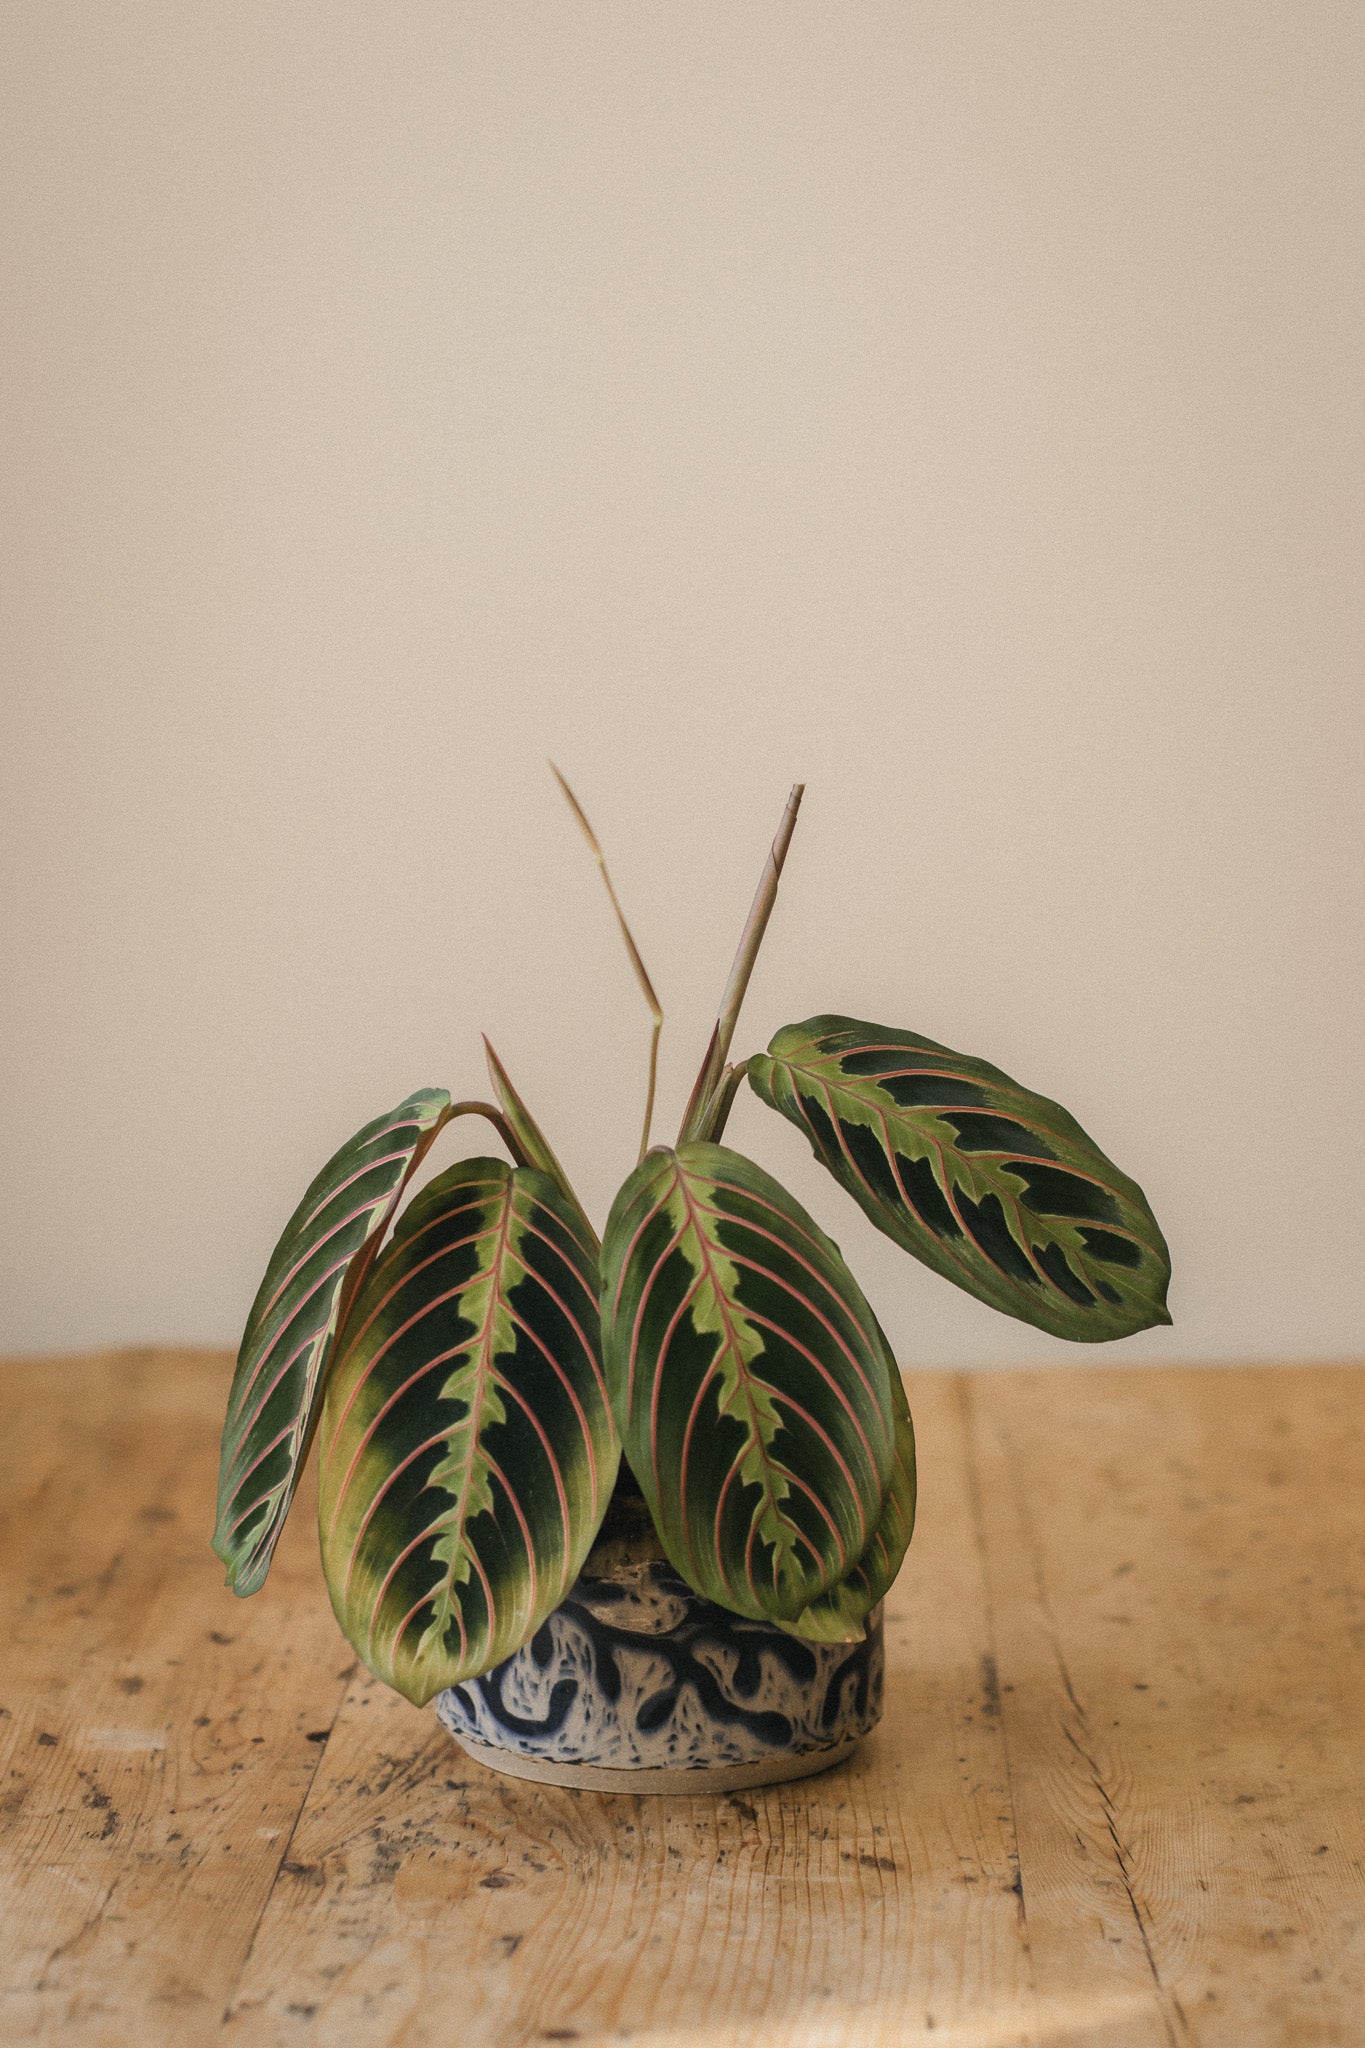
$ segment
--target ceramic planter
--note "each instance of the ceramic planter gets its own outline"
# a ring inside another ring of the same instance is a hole
[[[880,1718],[884,1664],[880,1607],[870,1619],[867,1640],[855,1645],[808,1645],[769,1625],[742,1618],[697,1595],[678,1577],[663,1553],[642,1498],[619,1487],[600,1536],[568,1598],[519,1652],[480,1677],[440,1693],[436,1713],[473,1759],[506,1774],[592,1790],[678,1793],[720,1792],[813,1774],[846,1759]]]

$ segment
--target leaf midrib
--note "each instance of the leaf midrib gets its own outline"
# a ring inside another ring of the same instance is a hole
[[[764,1476],[763,1486],[771,1518],[791,1531],[793,1541],[789,1549],[804,1538],[797,1525],[781,1512],[774,1474],[776,1469],[757,1419],[752,1376],[736,1335],[725,1290],[719,1284],[706,1236],[683,1167],[674,1155],[674,1179],[684,1201],[689,1222],[726,1333],[723,1342],[729,1346],[735,1359],[738,1380],[749,1412],[750,1440],[757,1449]],[[689,1554],[693,1554],[686,1518],[685,1470],[680,1473],[679,1499],[683,1510],[684,1533],[688,1540]],[[725,1488],[747,1454],[748,1446],[743,1446],[726,1474]],[[720,1369],[720,1351],[708,1366],[705,1385]],[[715,1547],[727,1585],[730,1581],[720,1544]],[[757,1596],[746,1564],[746,1577],[751,1593]],[[658,1465],[655,1461],[655,1484],[659,1487]],[[760,1336],[760,1351],[766,1349]]]
[[[951,1208],[965,1239],[1005,1282],[1027,1300],[1022,1283],[996,1264],[964,1222],[954,1197],[954,1178],[946,1174],[943,1151],[952,1150],[970,1183],[966,1190],[977,1201],[983,1193],[993,1193],[1011,1212],[1018,1229],[1011,1233],[1051,1297],[1061,1292],[1035,1258],[1031,1229],[1023,1221],[1021,1193],[1005,1170],[991,1171],[991,1162],[1026,1157],[1014,1151],[963,1152],[949,1137],[940,1138],[913,1120],[913,1113],[893,1103],[888,1109],[809,1067],[787,1062],[792,1071],[808,1078],[825,1097],[836,1131],[843,1120],[835,1099],[854,1105],[863,1114],[849,1119],[874,1129],[866,1120],[870,1114],[880,1127],[889,1166],[894,1174],[909,1218],[942,1253],[961,1265],[952,1244],[936,1235],[920,1220],[901,1179],[889,1128],[892,1119],[903,1120],[927,1148],[921,1156],[934,1155],[936,1183]],[[1144,1256],[1143,1268],[1117,1268],[1115,1284],[1140,1300],[1148,1298],[1133,1282],[1155,1255],[1155,1248],[1129,1222],[1091,1223],[1135,1244]],[[1082,1219],[1036,1213],[1039,1231],[1089,1261],[1091,1255],[1080,1234]],[[1072,1158],[1060,1152],[1055,1163],[1059,1170],[1098,1189],[1130,1210],[1134,1207],[1124,1188],[1075,1163]],[[851,1170],[867,1185],[847,1149],[840,1130],[840,1144]],[[1069,1147],[1073,1143],[1050,1127],[1038,1125],[1046,1135]],[[926,1123],[940,1116],[937,1104],[925,1116]]]
[[[492,1361],[493,1332],[497,1311],[503,1300],[503,1264],[510,1251],[510,1239],[513,1217],[512,1188],[510,1177],[503,1190],[501,1219],[498,1226],[496,1244],[488,1268],[489,1289],[483,1327],[473,1348],[478,1350],[476,1401],[466,1419],[470,1446],[454,1517],[447,1527],[458,1532],[456,1551],[467,1549],[467,1507],[476,1458],[492,1466],[480,1447],[482,1416],[491,1382],[497,1377]],[[452,1557],[443,1578],[433,1593],[438,1592],[448,1613],[453,1601],[454,1569],[456,1559]],[[535,1609],[536,1565],[533,1547],[527,1542],[530,1610]],[[495,1619],[490,1613],[490,1629]]]

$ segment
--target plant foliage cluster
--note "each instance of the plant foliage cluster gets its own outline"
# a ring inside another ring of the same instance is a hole
[[[339,1624],[369,1668],[416,1703],[511,1656],[559,1604],[584,1564],[626,1459],[670,1561],[689,1584],[724,1607],[818,1641],[856,1641],[905,1557],[915,1514],[915,1441],[900,1374],[877,1319],[834,1242],[776,1179],[720,1141],[739,1085],[798,1126],[829,1173],[895,1243],[985,1303],[1062,1338],[1101,1342],[1166,1321],[1167,1247],[1144,1196],[1062,1108],[989,1065],[907,1031],[826,1014],[780,1029],[765,1052],[731,1064],[730,1045],[803,793],[792,791],[676,1143],[649,1146],[661,1010],[585,816],[562,784],[599,863],[653,1019],[644,1138],[600,1241],[547,1140],[489,1047],[494,1104],[423,1089],[352,1137],[315,1179],[280,1238],[247,1323],[224,1424],[215,1548],[238,1595],[261,1587],[311,1443],[318,1439],[321,1556]],[[463,1160],[399,1205],[441,1129],[470,1112],[491,1120],[511,1157]]]

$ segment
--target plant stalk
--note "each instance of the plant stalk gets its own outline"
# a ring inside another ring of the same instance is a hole
[[[688,1102],[677,1140],[680,1144],[699,1134],[714,1094],[721,1080],[745,994],[776,898],[778,885],[806,785],[799,783],[792,788],[758,886],[725,989],[707,1053]]]
[[[645,1110],[638,1160],[643,1160],[648,1149],[656,1091],[659,1041],[663,1022],[663,1011],[616,894],[601,846],[574,792],[552,760],[549,765],[580,827],[598,866],[626,946],[632,967],[651,1012],[652,1024]]]
[[[600,1252],[600,1241],[559,1159],[512,1083],[506,1070],[485,1034],[484,1041],[489,1072],[504,1115],[516,1136],[526,1164],[546,1174],[552,1179],[579,1220],[594,1249]]]
[[[483,1116],[494,1125],[517,1166],[526,1167],[532,1164],[505,1114],[494,1105],[480,1100],[471,1099],[451,1104],[442,1121],[449,1121],[460,1115],[475,1114]]]
[[[737,1092],[748,1071],[749,1061],[745,1060],[737,1064],[727,1065],[698,1122],[697,1137],[710,1143],[720,1143]]]

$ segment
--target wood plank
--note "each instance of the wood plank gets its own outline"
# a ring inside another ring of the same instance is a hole
[[[307,1735],[331,1726],[352,1666],[320,1587],[307,1505],[282,1543],[267,1591],[250,1603],[233,1600],[209,1548],[218,1430],[231,1362],[220,1355],[140,1352],[2,1368],[7,1421],[0,1453],[0,1633],[4,1664],[0,1687],[0,1919],[4,1927],[0,2036],[6,2042],[55,2039],[125,2048],[130,2041],[197,2043],[215,2038],[230,1984],[240,1969],[322,1751]]]
[[[216,1438],[229,1361],[214,1354],[143,1353],[3,1368],[10,1423],[0,1442],[0,1912],[0,2038],[79,2044],[338,2044],[338,2048],[698,2039],[748,2048],[1014,2048],[1310,2048],[1365,2039],[1365,1528],[1365,1376],[1356,1370],[1150,1372],[1118,1369],[920,1379],[913,1388],[923,1464],[921,1530],[890,1604],[888,1718],[855,1764],[823,1778],[722,1800],[600,1797],[499,1779],[466,1760],[437,1724],[355,1670],[327,1608],[306,1499],[259,1599],[233,1602],[208,1549]]]
[[[913,1559],[890,1604],[888,1719],[857,1761],[825,1777],[724,1799],[600,1796],[504,1780],[469,1762],[433,1721],[365,1678],[348,1695],[236,1997],[230,2042],[449,2043],[455,2015],[462,2048],[551,2040],[698,2039],[719,2043],[1028,2039],[1028,1985],[999,1718],[993,1712],[979,1560],[973,1545],[960,1420],[951,1381],[928,1378],[917,1388],[917,1419],[929,1499]]]
[[[1123,1994],[1133,2012],[1106,2040],[1166,2048],[1355,2043],[1365,2038],[1365,1624],[1365,1383],[1358,1372],[1332,1370],[1133,1373],[1120,1370],[982,1376],[963,1384],[979,1475],[989,1583],[1008,1689],[1001,1695],[1024,1875],[1024,1922],[1041,1996],[1086,2016]]]

